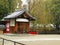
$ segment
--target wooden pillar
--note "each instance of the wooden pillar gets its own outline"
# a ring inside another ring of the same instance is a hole
[[[28,28],[26,28],[28,33],[30,30],[30,22],[28,22],[26,27]]]
[[[18,23],[16,22],[14,30],[16,33],[18,29]]]

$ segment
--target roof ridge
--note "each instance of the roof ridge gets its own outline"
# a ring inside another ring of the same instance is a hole
[[[17,9],[19,10],[15,10],[14,12],[25,11],[24,9]]]

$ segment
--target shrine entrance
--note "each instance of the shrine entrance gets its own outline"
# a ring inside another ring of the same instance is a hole
[[[25,22],[20,23],[22,22],[18,22],[18,31],[17,29],[18,33],[24,33],[28,31],[29,25],[27,24],[28,22],[23,23]]]

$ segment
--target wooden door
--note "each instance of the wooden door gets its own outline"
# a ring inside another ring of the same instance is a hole
[[[27,23],[18,23],[18,32],[20,33],[24,33],[26,31],[27,27],[26,28]]]

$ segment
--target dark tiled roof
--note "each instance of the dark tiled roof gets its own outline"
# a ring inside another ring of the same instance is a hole
[[[16,11],[5,17],[3,18],[14,18],[24,13],[26,11],[24,10],[19,10],[21,11]]]
[[[4,19],[8,19],[15,18],[21,15],[25,12],[26,12],[29,17],[33,20],[35,20],[35,18],[27,12],[24,10],[18,10],[20,11],[16,11],[5,17],[4,18]]]

